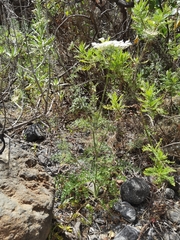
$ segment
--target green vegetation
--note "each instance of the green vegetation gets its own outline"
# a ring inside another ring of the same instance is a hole
[[[175,172],[175,170],[167,165],[173,163],[167,159],[167,155],[164,154],[160,147],[160,143],[162,142],[160,142],[155,146],[157,147],[154,147],[149,144],[148,145],[143,147],[143,151],[147,151],[152,153],[154,155],[150,157],[153,161],[155,166],[146,168],[144,172],[145,175],[150,176],[155,178],[154,181],[155,183],[160,185],[167,180],[169,182],[173,185],[175,185],[175,182],[173,176],[169,176],[169,174]]]
[[[52,157],[52,161],[58,161],[61,166],[68,166],[68,170],[56,176],[57,199],[60,199],[60,209],[72,208],[79,213],[73,217],[81,218],[82,223],[91,225],[93,213],[99,205],[108,211],[119,196],[119,188],[118,181],[126,180],[126,171],[130,176],[132,171],[136,171],[141,174],[154,177],[154,182],[159,187],[167,181],[174,185],[175,162],[171,162],[163,151],[162,147],[174,141],[174,132],[163,130],[164,119],[175,119],[175,115],[179,115],[179,105],[173,100],[180,95],[180,23],[179,1],[143,1],[135,2],[134,7],[126,11],[127,15],[123,25],[120,7],[115,4],[107,11],[98,17],[94,9],[99,10],[92,2],[85,0],[65,4],[65,1],[44,1],[36,0],[32,10],[32,19],[28,20],[25,15],[21,19],[16,18],[8,19],[0,24],[0,57],[1,63],[0,70],[0,98],[3,103],[10,102],[16,107],[15,124],[28,119],[32,119],[45,122],[49,132],[59,136],[59,153]],[[134,153],[146,156],[147,161],[151,159],[151,166],[142,171],[142,162],[132,161]],[[82,151],[78,152],[73,149],[71,139],[75,134],[81,136]],[[86,222],[79,212],[81,208],[89,210],[89,217]],[[6,119],[13,114],[4,104],[4,109],[2,113]],[[66,227],[70,229],[68,225],[58,227],[62,230]],[[59,129],[64,126],[62,137]],[[174,120],[178,129],[179,122]],[[58,236],[54,239],[62,239]]]

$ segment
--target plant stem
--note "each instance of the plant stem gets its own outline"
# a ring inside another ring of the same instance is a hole
[[[94,128],[92,132],[93,140],[94,156],[94,157],[91,168],[94,172],[94,193],[96,198],[98,193],[97,186],[97,172],[98,172],[97,168],[98,154],[97,150],[97,146],[95,134]]]

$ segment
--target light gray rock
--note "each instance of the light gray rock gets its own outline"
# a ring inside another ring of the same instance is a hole
[[[51,227],[52,216],[52,212],[54,201],[54,185],[51,178],[36,161],[33,154],[21,149],[20,145],[10,144],[10,155],[9,152],[8,143],[4,153],[0,157],[0,227],[0,239],[7,240],[46,240]]]
[[[180,224],[180,204],[178,203],[176,203],[174,207],[173,205],[173,208],[167,210],[167,216],[170,221],[177,224]]]
[[[173,232],[175,233],[172,232],[170,233],[165,233],[163,237],[164,240],[179,240],[180,238],[180,237],[177,233]]]
[[[119,212],[120,212],[121,216],[127,221],[133,223],[136,219],[136,212],[133,206],[127,202],[123,202],[119,201],[114,204],[114,209]]]
[[[174,190],[170,188],[166,188],[165,191],[165,197],[169,199],[173,199],[175,195],[175,194]]]
[[[129,226],[125,226],[115,237],[114,240],[137,240],[138,238],[139,232],[133,227]]]

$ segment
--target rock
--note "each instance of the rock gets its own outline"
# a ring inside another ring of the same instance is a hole
[[[133,223],[136,219],[136,212],[134,208],[135,207],[132,207],[128,202],[124,202],[118,201],[120,202],[116,202],[114,205],[114,209],[119,212],[120,212],[121,216],[127,221]]]
[[[131,204],[139,204],[143,202],[148,196],[150,192],[150,190],[149,186],[145,180],[141,178],[135,177],[134,177],[129,180],[125,181],[122,185],[120,191],[122,200],[130,203]]]
[[[5,142],[4,137],[4,133],[0,133],[0,139],[2,143],[1,149],[0,150],[0,154],[2,154],[5,148]]]
[[[1,228],[0,235],[0,239],[7,240],[46,240],[51,229],[52,213],[54,201],[54,185],[52,179],[37,162],[33,155],[22,149],[16,144],[11,143],[10,148],[10,160],[7,146],[0,158],[0,224]]]
[[[180,204],[176,204],[173,208],[167,210],[167,215],[168,219],[174,223],[179,224],[180,224]]]
[[[175,194],[174,190],[170,188],[166,188],[165,190],[165,194],[166,198],[171,199],[173,199],[175,195]]]
[[[153,227],[150,227],[147,233],[147,237],[146,238],[147,240],[151,240],[155,239],[155,236],[156,234]]]
[[[28,142],[38,141],[38,140],[42,141],[46,138],[45,137],[42,132],[38,124],[33,124],[29,126],[28,126],[24,132],[25,140]]]
[[[129,226],[125,226],[120,232],[121,233],[119,233],[115,236],[114,240],[137,240],[139,233],[134,227]]]
[[[163,237],[164,240],[179,240],[180,238],[180,236],[176,233],[173,232],[169,233],[165,233]]]

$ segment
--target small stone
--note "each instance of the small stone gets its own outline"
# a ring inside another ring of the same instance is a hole
[[[38,157],[39,163],[44,166],[46,166],[48,162],[48,158],[43,155],[40,155],[39,153]]]
[[[114,204],[114,209],[119,212],[120,212],[120,213],[125,220],[132,223],[136,220],[136,212],[133,206],[127,202],[122,202],[120,201]]]
[[[174,208],[167,210],[167,215],[168,219],[174,223],[180,224],[180,205],[179,207],[175,206]]]
[[[136,205],[142,203],[148,196],[150,192],[150,190],[149,186],[145,180],[141,178],[135,177],[132,178],[123,183],[120,189],[121,196],[122,200],[131,203],[129,204],[134,204]]]
[[[40,128],[38,124],[33,124],[29,126],[28,126],[24,132],[24,135],[27,142],[31,142],[41,140],[39,141],[43,141],[45,138],[45,137]]]
[[[170,188],[166,188],[165,190],[165,194],[166,198],[171,199],[173,199],[175,195],[175,194],[174,190]]]
[[[147,240],[151,240],[155,239],[154,236],[155,236],[155,232],[153,227],[150,227],[147,234]]]
[[[129,226],[125,226],[115,237],[114,240],[137,240],[139,233],[134,227]]]
[[[165,233],[163,237],[164,240],[179,240],[180,238],[180,236],[176,233]]]

